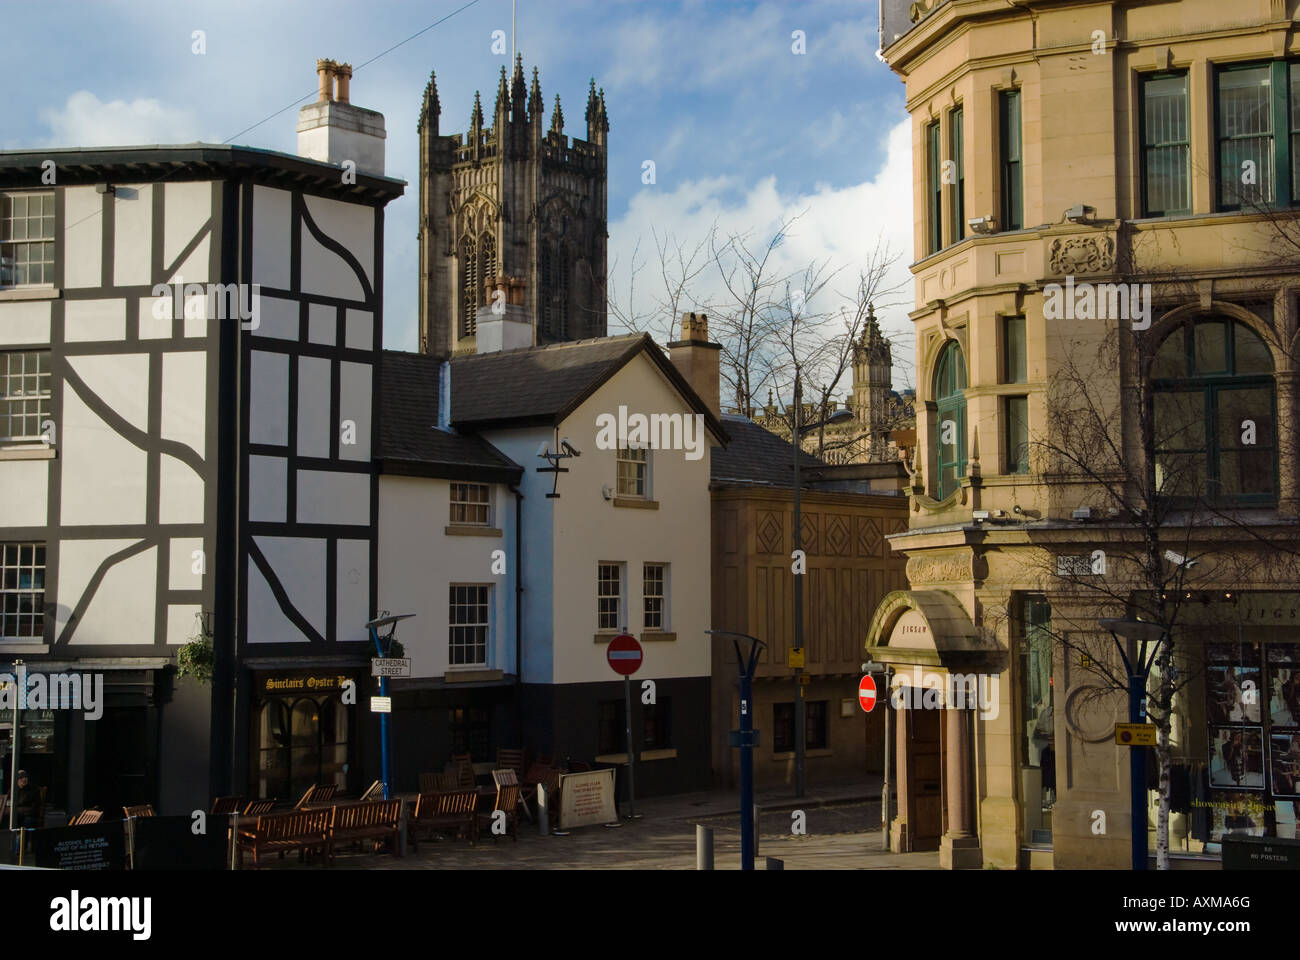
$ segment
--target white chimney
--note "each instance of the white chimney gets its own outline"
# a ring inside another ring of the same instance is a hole
[[[298,126],[298,155],[338,165],[351,160],[357,172],[382,176],[384,172],[386,129],[383,115],[379,112],[353,106],[349,101],[352,70],[350,64],[339,64],[329,60],[318,60],[319,100],[300,109]]]
[[[476,314],[476,352],[480,354],[532,347],[534,343],[534,326],[523,304],[525,279],[517,277],[497,277],[488,279],[485,283],[488,304],[478,307]]]

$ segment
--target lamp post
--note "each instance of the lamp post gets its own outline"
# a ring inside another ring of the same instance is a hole
[[[831,416],[809,424],[802,424],[802,388],[800,371],[796,365],[793,424],[793,548],[796,553],[802,551],[801,524],[801,439],[806,432],[852,418],[852,412],[842,409]],[[795,796],[802,799],[805,792],[805,708],[802,682],[803,666],[796,666],[794,711],[795,729]],[[801,561],[794,569],[794,639],[793,648],[803,653],[803,591],[802,570],[805,565]]]
[[[753,724],[752,682],[759,652],[765,645],[761,640],[746,634],[720,630],[707,630],[710,635],[731,637],[736,655],[739,674],[739,729],[729,734],[729,745],[741,749],[741,870],[754,870],[754,826],[753,747],[759,742]],[[741,650],[740,639],[751,643],[747,659]]]
[[[414,617],[416,614],[390,615],[385,610],[384,615],[367,623],[366,627],[374,643],[378,659],[384,659],[391,650],[397,623],[402,620]],[[389,769],[390,741],[389,712],[385,711],[380,713],[381,729],[381,778],[383,786],[383,796],[385,800],[389,799],[390,786]],[[388,697],[388,674],[380,674],[379,679],[379,696]],[[387,628],[382,637],[378,631]]]
[[[1148,677],[1168,631],[1160,624],[1132,619],[1100,619],[1099,624],[1110,632],[1126,670],[1128,679],[1129,722],[1140,723],[1144,720],[1144,701]],[[1146,752],[1144,748],[1130,747],[1132,870],[1144,872],[1147,868],[1148,849],[1147,845]],[[1133,657],[1120,641],[1120,636],[1134,646]],[[1148,655],[1148,644],[1154,645]]]

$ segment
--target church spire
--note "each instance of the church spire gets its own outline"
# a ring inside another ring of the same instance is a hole
[[[509,110],[509,100],[506,70],[503,64],[501,71],[494,114],[498,119]]]
[[[564,124],[564,119],[560,100],[560,96],[557,92],[555,99],[555,106],[552,118],[551,133],[563,134]]]
[[[515,123],[525,121],[526,86],[522,61],[522,55],[517,55],[511,84],[511,99],[512,119]]]
[[[473,110],[470,123],[471,129],[480,130],[483,125],[483,114],[481,105],[480,92],[476,90]]]
[[[535,65],[533,74],[528,103],[529,115],[530,122],[539,122],[545,109],[540,86],[538,69]]]
[[[417,130],[422,130],[428,120],[432,119],[433,127],[436,134],[440,112],[440,104],[437,93],[435,74],[432,70],[424,92],[417,126]]]

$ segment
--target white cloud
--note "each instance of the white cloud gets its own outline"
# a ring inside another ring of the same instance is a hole
[[[898,257],[884,285],[902,284],[891,305],[876,310],[885,333],[896,337],[895,360],[910,366],[912,325],[907,316],[914,294],[908,266],[913,258],[911,120],[903,120],[888,132],[885,162],[869,181],[837,189],[822,184],[809,193],[783,194],[774,175],[747,186],[730,176],[684,182],[671,193],[649,185],[632,197],[627,213],[610,227],[609,260],[612,265],[609,294],[626,304],[629,266],[638,241],[637,263],[649,261],[637,280],[636,311],[649,312],[654,304],[652,284],[658,267],[653,247],[652,228],[662,238],[668,232],[690,249],[717,223],[720,236],[748,233],[759,242],[766,242],[782,219],[801,214],[786,242],[776,251],[773,274],[804,268],[809,262],[830,259],[833,266],[846,265],[835,288],[847,292],[880,238]],[[703,303],[723,293],[715,271],[702,276],[695,297]],[[663,322],[651,326],[657,333]]]
[[[102,102],[92,91],[80,90],[70,95],[62,108],[48,108],[40,110],[40,119],[50,130],[47,146],[114,146],[188,143],[198,139],[195,113],[170,107],[155,99],[117,100]]]

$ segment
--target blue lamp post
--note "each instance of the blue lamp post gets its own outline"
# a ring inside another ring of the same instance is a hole
[[[402,620],[414,617],[416,614],[388,615],[386,611],[384,615],[367,623],[366,627],[375,646],[377,658],[384,659],[391,648],[397,623]],[[380,713],[381,733],[381,776],[384,800],[389,799],[390,787],[389,767],[390,735],[389,712]],[[388,697],[388,676],[382,672],[379,677],[379,696]]]
[[[731,637],[736,655],[739,673],[739,729],[729,733],[729,745],[741,749],[741,870],[754,870],[754,814],[753,749],[759,742],[758,732],[753,727],[752,682],[759,652],[766,644],[751,635],[719,630],[707,630],[710,635]],[[741,652],[740,640],[750,641],[748,657]]]

